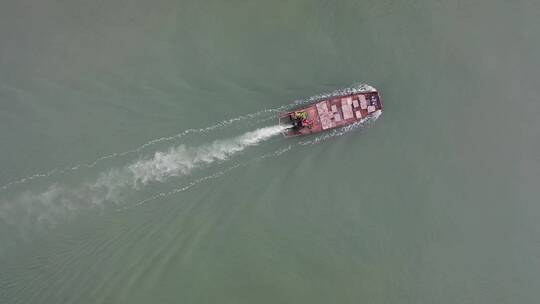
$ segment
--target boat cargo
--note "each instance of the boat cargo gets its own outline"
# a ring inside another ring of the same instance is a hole
[[[279,114],[279,124],[285,127],[283,133],[285,137],[290,137],[307,135],[347,126],[356,123],[364,121],[372,117],[377,117],[382,113],[383,103],[378,91],[365,83],[356,88],[343,90],[314,100],[292,111]]]

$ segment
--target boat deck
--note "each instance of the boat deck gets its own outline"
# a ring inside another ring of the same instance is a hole
[[[305,111],[308,115],[308,119],[313,122],[311,128],[304,127],[297,129],[289,129],[284,132],[286,137],[305,135],[348,125],[366,118],[376,111],[382,109],[382,103],[377,91],[335,97],[317,102],[306,107],[296,110],[297,111]],[[280,124],[283,124],[283,118],[288,116],[293,112],[289,112],[280,116]]]

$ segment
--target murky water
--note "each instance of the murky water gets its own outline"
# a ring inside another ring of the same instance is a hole
[[[540,109],[538,79],[540,67],[539,4],[534,1],[460,1],[456,2],[338,1],[247,2],[199,1],[7,1],[0,5],[0,303],[537,303],[540,280],[538,207]],[[385,112],[376,122],[305,138],[282,138],[275,115],[313,97],[362,82],[378,87],[384,100]]]

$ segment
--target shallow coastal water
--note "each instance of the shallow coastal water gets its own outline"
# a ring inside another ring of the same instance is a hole
[[[413,2],[383,1],[228,1],[58,1],[7,1],[0,5],[0,303],[528,303],[537,303],[540,280],[539,202],[540,161],[538,79],[540,67],[539,4],[534,1]],[[284,139],[276,125],[276,114],[312,97],[366,81],[380,90],[386,109],[377,121],[359,127],[306,138]]]

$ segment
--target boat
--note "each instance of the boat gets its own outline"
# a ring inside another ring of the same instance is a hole
[[[362,84],[354,88],[337,91],[331,94],[321,96],[311,100],[292,111],[278,114],[279,124],[284,127],[283,136],[288,137],[301,136],[324,132],[332,129],[339,128],[358,123],[380,116],[382,114],[383,104],[380,94],[374,87],[366,84]]]

